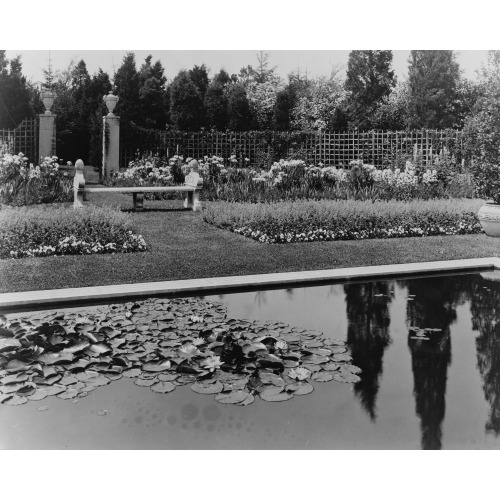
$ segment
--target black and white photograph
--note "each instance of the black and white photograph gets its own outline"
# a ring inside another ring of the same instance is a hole
[[[18,496],[39,452],[49,487],[61,462],[64,484],[55,494],[89,483],[96,468],[96,487],[70,494],[115,497],[109,481],[117,482],[119,497],[134,498],[164,481],[164,494],[243,495],[313,496],[356,493],[339,482],[379,481],[384,460],[396,477],[401,466],[409,481],[434,482],[444,456],[473,462],[500,446],[500,49],[492,33],[494,13],[487,4],[469,17],[476,30],[467,36],[468,14],[454,17],[458,4],[437,6],[426,17],[427,1],[387,20],[374,4],[362,3],[358,9],[316,2],[271,5],[258,1],[252,4],[194,2],[189,6],[90,3],[84,12],[59,13],[63,2],[31,3],[28,25],[0,32],[0,332],[0,458],[21,467],[9,493]],[[126,477],[136,471],[143,489],[127,490]],[[20,14],[21,3],[7,8]],[[402,6],[388,1],[387,10]]]

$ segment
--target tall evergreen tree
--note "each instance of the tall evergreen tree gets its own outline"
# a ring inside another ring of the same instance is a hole
[[[230,130],[241,131],[249,130],[252,128],[253,118],[250,106],[245,89],[241,84],[235,84],[230,87],[228,95],[228,107],[229,121],[228,125]]]
[[[221,69],[214,77],[212,81],[212,83],[217,83],[225,87],[226,86],[230,83],[234,81],[232,77],[230,77],[228,73],[223,69]]]
[[[175,78],[170,86],[170,114],[173,124],[184,130],[199,130],[202,125],[202,108],[203,102],[198,89],[191,79],[187,70],[181,70]]]
[[[209,85],[209,81],[208,72],[206,67],[203,63],[201,66],[194,65],[193,69],[189,70],[189,76],[195,85],[199,93],[201,99],[202,105],[199,111],[200,128],[207,125],[207,113],[204,104],[206,92]]]
[[[297,98],[296,93],[292,84],[289,84],[277,94],[276,101],[274,108],[274,112],[273,121],[275,129],[280,130],[288,130],[291,128],[292,114]]]
[[[159,60],[152,64],[152,56],[149,55],[141,67],[139,74],[139,105],[142,117],[140,124],[146,127],[157,128],[164,128],[166,124],[166,116],[163,102],[165,90],[166,79],[164,75],[164,70]]]
[[[0,50],[0,128],[14,128],[21,123],[23,119],[33,115],[33,108],[31,103],[32,97],[32,93],[26,79],[22,74],[22,65],[20,55],[10,61],[5,58],[5,50]]]
[[[426,128],[439,129],[452,127],[455,121],[454,112],[454,103],[457,97],[457,89],[460,78],[460,70],[454,52],[450,50],[412,50],[409,60],[409,71],[408,78],[410,93],[410,128]]]
[[[350,52],[349,57],[345,88],[350,94],[348,100],[348,106],[350,117],[350,125],[362,129],[370,128],[370,119],[383,98],[389,95],[396,82],[394,72],[391,68],[393,55],[391,50],[382,51],[378,50],[355,50]]]
[[[205,95],[204,103],[207,116],[207,122],[210,127],[214,127],[220,130],[225,130],[228,125],[228,100],[224,86],[215,79],[209,86]]]
[[[120,116],[123,120],[137,122],[140,120],[141,114],[139,104],[139,75],[136,68],[135,54],[128,51],[123,60],[122,64],[118,69],[114,77],[114,83],[119,100],[116,107],[116,114]]]

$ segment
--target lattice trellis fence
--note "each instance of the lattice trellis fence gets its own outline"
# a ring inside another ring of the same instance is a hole
[[[13,154],[23,153],[32,163],[36,164],[39,159],[38,147],[39,137],[39,122],[38,117],[24,119],[15,129],[0,129],[0,142],[7,145],[9,151]]]
[[[138,154],[153,153],[171,157],[176,154],[197,159],[214,155],[222,157],[226,160],[234,154],[242,165],[245,158],[249,158],[251,163],[260,166],[267,166],[273,162],[293,154],[300,154],[316,164],[320,162],[326,165],[347,166],[350,161],[359,159],[379,167],[399,156],[410,155],[417,151],[425,165],[445,147],[460,162],[462,151],[462,133],[457,130],[427,130],[395,132],[393,131],[347,132],[288,133],[267,131],[233,132],[175,132],[143,129],[130,124],[127,129],[121,130],[120,151],[120,166],[125,167]]]

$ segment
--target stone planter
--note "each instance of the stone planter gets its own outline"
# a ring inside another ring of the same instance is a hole
[[[500,205],[492,203],[487,203],[480,207],[478,214],[478,218],[485,233],[489,236],[496,237],[500,237]]]

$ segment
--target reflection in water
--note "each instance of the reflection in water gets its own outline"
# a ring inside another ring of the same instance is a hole
[[[348,322],[347,343],[350,348],[354,364],[362,369],[361,381],[355,384],[354,391],[372,420],[376,420],[376,400],[379,387],[379,379],[383,370],[383,359],[384,351],[391,342],[389,331],[390,320],[388,306],[392,299],[394,284],[387,282],[373,282],[369,283],[355,283],[344,286]]]
[[[500,433],[500,282],[481,278],[472,279],[470,295],[472,320],[472,328],[479,331],[479,335],[476,339],[477,365],[483,380],[483,389],[485,398],[490,406],[489,418],[485,426],[486,432],[493,433],[497,437]]]
[[[463,301],[463,283],[452,277],[444,277],[434,280],[410,280],[406,282],[409,298],[407,305],[407,318],[408,326],[441,329],[427,335],[428,340],[416,340],[411,330],[408,336],[408,345],[411,353],[414,384],[414,394],[416,406],[416,412],[421,421],[421,445],[423,449],[441,449],[442,432],[441,427],[445,414],[445,399],[448,367],[451,361],[451,350],[450,327],[456,320],[456,306]]]
[[[266,295],[266,291],[264,290],[260,291],[255,292],[254,303],[259,307],[266,304],[267,302]]]

